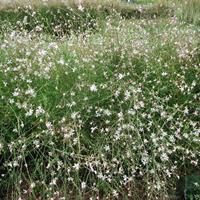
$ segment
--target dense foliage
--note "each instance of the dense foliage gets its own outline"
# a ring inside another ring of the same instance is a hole
[[[14,9],[4,9],[0,11],[1,22],[0,46],[0,199],[53,199],[65,200],[72,199],[173,199],[177,193],[181,200],[185,190],[185,180],[178,182],[186,175],[190,175],[190,181],[188,199],[198,195],[199,186],[200,130],[200,61],[199,37],[200,29],[196,24],[185,23],[171,13],[178,8],[170,8],[166,5],[153,5],[136,7],[126,10],[126,6],[119,9],[102,7],[98,8],[83,6],[78,8],[55,7],[31,7]],[[134,13],[139,10],[139,17]],[[180,189],[176,191],[177,182]]]

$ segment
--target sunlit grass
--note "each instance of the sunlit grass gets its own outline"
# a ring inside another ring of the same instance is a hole
[[[200,1],[198,0],[187,0],[183,2],[180,2],[181,6],[180,7],[180,11],[179,9],[178,15],[181,19],[187,21],[185,22],[194,23],[200,25]]]

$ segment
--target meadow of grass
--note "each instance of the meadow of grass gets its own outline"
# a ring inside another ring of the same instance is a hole
[[[183,2],[182,3],[181,7],[179,11],[179,16],[181,19],[186,21],[190,23],[194,23],[195,24],[200,25],[200,1],[198,0],[187,0]]]
[[[88,1],[79,7],[71,1],[69,4],[53,2],[41,5],[37,3],[28,5],[16,4],[2,5],[0,12],[0,193],[0,199],[11,200],[69,200],[73,199],[94,200],[98,199],[141,200],[197,199],[200,195],[200,136],[200,29],[196,20],[188,20],[186,15],[196,19],[199,9],[188,8],[179,2],[172,4],[162,2],[144,5],[144,1],[139,4],[128,4],[117,1]]]

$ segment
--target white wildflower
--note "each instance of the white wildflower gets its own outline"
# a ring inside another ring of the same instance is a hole
[[[90,87],[90,91],[93,92],[97,92],[97,90],[98,90],[96,85],[94,84],[93,83]]]

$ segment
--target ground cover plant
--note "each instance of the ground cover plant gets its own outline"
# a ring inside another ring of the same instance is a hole
[[[190,1],[190,9],[179,2],[157,1],[141,1],[129,3],[117,1],[88,1],[79,5],[75,2],[50,2],[46,1],[42,4],[33,1],[27,4],[2,4],[0,12],[0,148],[0,199],[13,200],[32,200],[108,199],[139,200],[198,199],[200,195],[200,136],[200,29],[197,20],[187,20],[196,18],[198,10],[191,12],[194,1]]]

